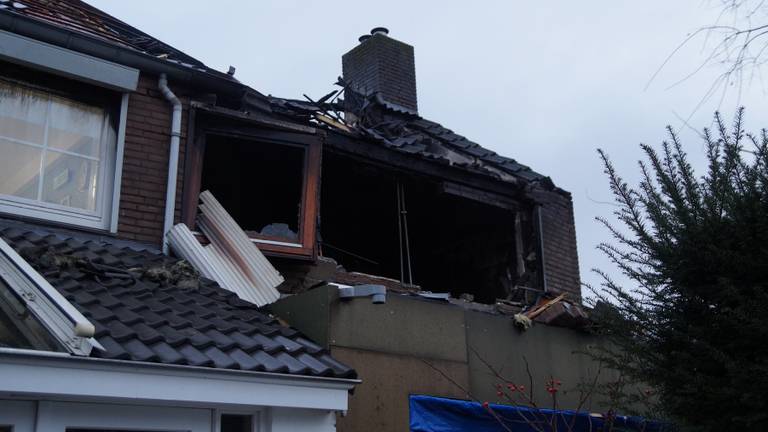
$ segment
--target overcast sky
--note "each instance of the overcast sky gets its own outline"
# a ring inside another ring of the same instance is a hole
[[[335,79],[341,72],[341,55],[357,44],[357,37],[380,25],[390,29],[390,36],[415,46],[419,114],[553,178],[556,184],[573,193],[582,281],[595,282],[592,267],[615,271],[594,248],[608,233],[594,221],[594,216],[611,214],[610,195],[595,148],[607,149],[620,172],[630,179],[637,179],[638,143],[660,144],[667,124],[679,129],[696,166],[702,168],[702,141],[679,120],[690,116],[719,73],[719,68],[707,68],[676,87],[667,88],[697,67],[704,58],[703,41],[694,41],[675,56],[646,91],[644,87],[668,55],[691,31],[715,21],[719,12],[715,1],[698,0],[594,1],[447,1],[381,0],[377,2],[338,0],[331,1],[261,0],[257,1],[117,0],[92,0],[88,2],[219,70],[237,67],[236,78],[266,94],[298,98],[304,93],[316,98],[332,90]],[[719,96],[708,101],[691,117],[690,124],[698,129],[711,124],[712,114],[718,108],[730,119],[739,103],[747,107],[747,128],[754,131],[766,126],[766,90],[759,83],[743,88],[740,102],[734,90],[721,104]]]

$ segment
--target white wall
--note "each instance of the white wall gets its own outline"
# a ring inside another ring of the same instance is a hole
[[[255,432],[335,432],[336,427],[335,411],[286,408],[275,408],[264,410],[255,409],[251,410],[219,408],[186,408],[163,406],[134,405],[56,401],[14,400],[0,399],[0,425],[12,425],[14,432],[65,432],[67,428],[83,428],[199,432],[218,432],[216,421],[220,413],[254,414],[257,420]]]
[[[334,432],[336,429],[336,419],[334,411],[298,409],[273,408],[270,413],[268,423],[271,423],[271,428],[266,432],[292,432],[296,431],[307,432]]]

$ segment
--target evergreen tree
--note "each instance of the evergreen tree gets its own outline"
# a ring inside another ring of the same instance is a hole
[[[715,130],[704,129],[708,166],[700,178],[694,171],[675,132],[668,126],[669,139],[658,149],[641,144],[646,160],[638,162],[642,178],[634,188],[621,178],[605,153],[599,150],[617,206],[615,213],[618,225],[598,218],[610,230],[613,240],[598,246],[630,281],[633,287],[620,286],[606,272],[594,270],[602,276],[602,288],[593,290],[596,296],[593,315],[598,329],[610,343],[596,354],[629,381],[644,384],[624,396],[632,403],[653,391],[653,398],[663,413],[685,430],[706,431],[768,431],[768,244],[768,135],[764,128],[758,136],[743,132],[743,108],[736,115],[730,130],[719,114],[715,114]]]

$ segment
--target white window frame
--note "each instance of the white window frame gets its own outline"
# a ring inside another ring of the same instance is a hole
[[[247,410],[239,409],[215,409],[215,423],[213,432],[221,432],[221,419],[222,415],[231,415],[252,416],[252,427],[250,432],[259,432],[262,430],[266,430],[266,416],[262,415],[262,409],[255,408]]]
[[[99,403],[39,401],[37,413],[37,430],[49,432],[65,432],[69,429],[81,428],[86,429],[112,429],[132,431],[184,432],[211,432],[212,426],[212,410],[201,408],[188,408],[157,406],[131,405],[122,405]]]
[[[70,353],[77,355],[88,356],[94,347],[104,349],[93,337],[95,327],[68,301],[4,241],[0,238],[0,277],[10,289],[14,291],[20,299],[58,342]]]
[[[99,161],[99,174],[96,180],[99,187],[95,210],[91,211],[68,207],[61,205],[7,195],[0,195],[0,212],[15,215],[51,221],[58,223],[100,230],[107,230],[113,233],[117,232],[117,222],[119,210],[120,187],[122,174],[126,121],[129,97],[128,93],[123,93],[118,115],[118,127],[116,131],[109,127],[110,117],[105,108],[105,115]],[[22,87],[21,83],[10,83]]]
[[[116,145],[108,160],[113,165],[104,173],[115,173],[111,178],[111,195],[105,191],[105,196],[111,201],[103,203],[101,218],[97,220],[73,217],[66,211],[62,213],[54,210],[40,211],[40,205],[33,208],[18,204],[18,202],[0,204],[0,212],[16,214],[109,232],[116,233],[119,207],[124,144],[129,93],[138,89],[139,70],[128,66],[47,43],[0,29],[0,60],[6,61],[87,83],[122,94]]]

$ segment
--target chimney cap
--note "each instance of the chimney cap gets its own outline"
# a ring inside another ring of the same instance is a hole
[[[389,30],[387,28],[383,27],[375,27],[370,31],[371,35],[380,34],[387,35],[389,34]]]
[[[367,35],[367,34],[359,37],[358,40],[361,44],[362,43],[371,38],[371,35]]]

